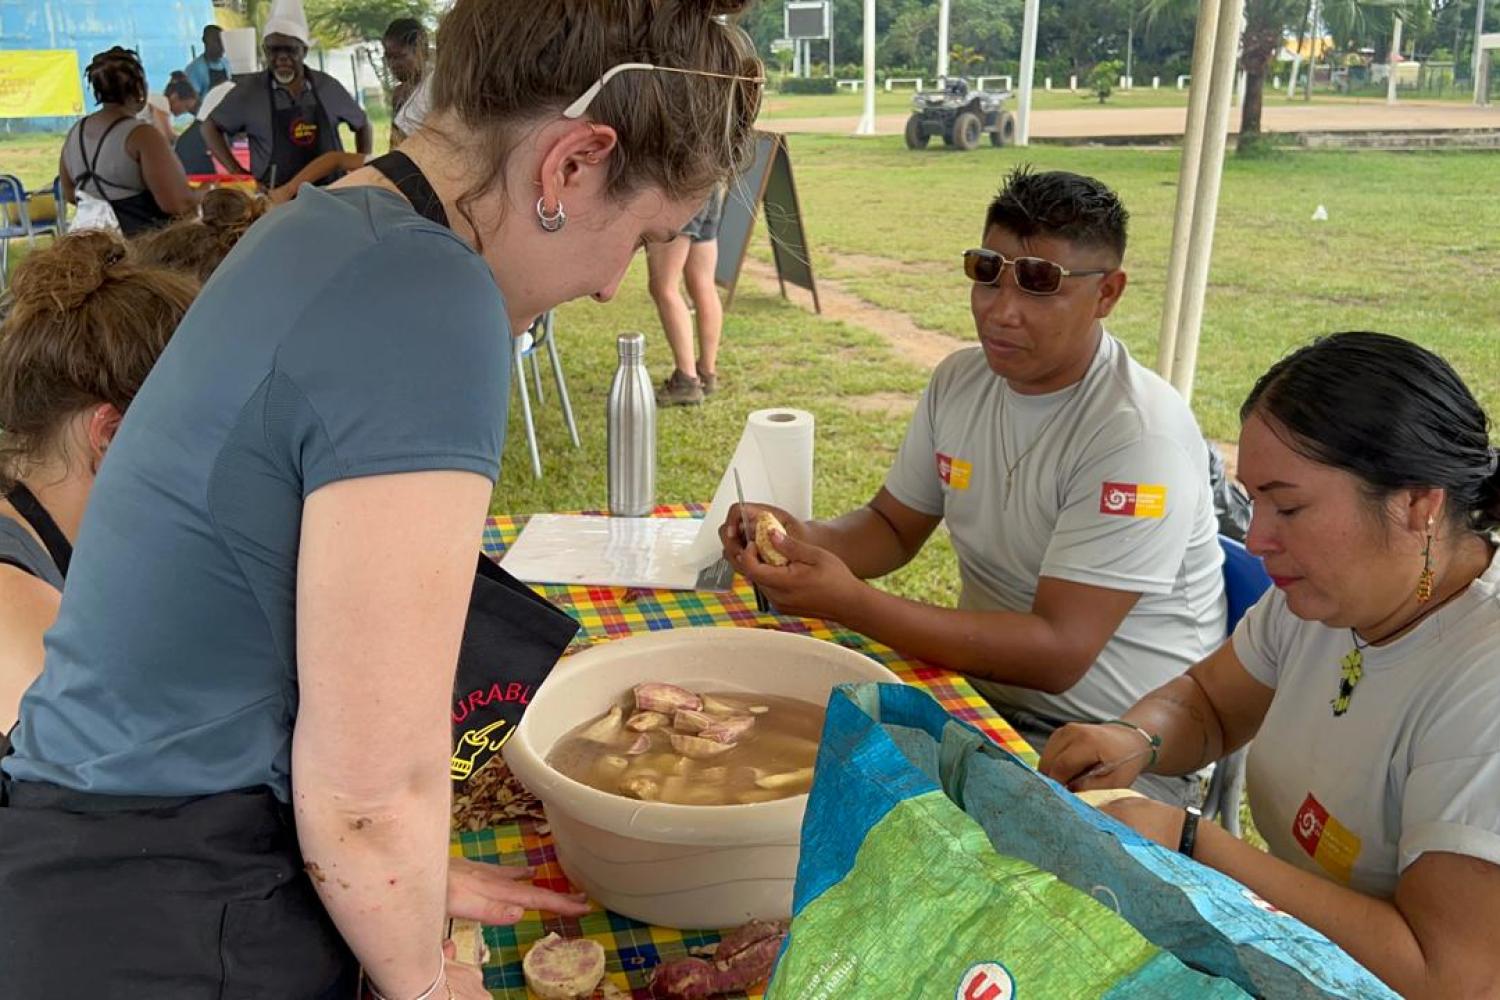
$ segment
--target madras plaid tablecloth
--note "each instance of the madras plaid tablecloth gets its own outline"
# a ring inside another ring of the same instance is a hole
[[[961,675],[905,658],[890,648],[829,622],[757,613],[751,588],[741,578],[733,592],[720,593],[548,585],[541,589],[548,599],[575,617],[582,627],[579,641],[593,643],[643,632],[697,626],[769,628],[808,635],[842,645],[880,661],[906,682],[926,689],[953,715],[975,725],[1000,744],[1034,764],[1037,755]],[[621,997],[650,998],[647,982],[652,968],[718,942],[720,935],[713,931],[689,932],[648,926],[600,909],[580,919],[543,918],[533,912],[515,926],[484,928],[492,959],[485,969],[485,983],[497,1000],[527,1000],[520,959],[533,943],[553,931],[568,937],[586,937],[599,941],[606,949],[608,978]],[[536,868],[536,884],[562,891],[573,891],[558,865],[550,836],[536,824],[525,820],[473,833],[459,833],[453,851],[470,859]],[[501,515],[488,520],[482,547],[497,559],[516,538],[526,519]],[[656,508],[655,517],[703,517],[702,505],[673,505]]]

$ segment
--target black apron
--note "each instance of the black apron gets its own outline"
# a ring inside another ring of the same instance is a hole
[[[124,121],[136,122],[134,118],[118,118],[105,129],[96,145],[91,159],[84,142],[84,127],[81,123],[78,128],[78,145],[84,164],[84,172],[73,181],[75,189],[81,190],[86,181],[95,181],[95,191],[110,203],[122,232],[127,238],[160,226],[171,220],[171,216],[159,206],[153,194],[147,190],[116,199],[105,194],[105,186],[126,192],[131,189],[97,173],[97,164],[105,139]]]
[[[208,90],[212,90],[216,86],[231,79],[231,72],[226,69],[220,69],[209,66],[205,63],[208,70],[209,80]]]
[[[335,124],[330,121],[318,96],[312,72],[304,69],[304,86],[310,90],[314,100],[313,115],[309,118],[301,103],[301,98],[293,98],[293,105],[282,110],[276,107],[274,77],[267,71],[268,95],[271,117],[271,145],[269,162],[258,180],[268,189],[285,184],[321,154],[342,149]],[[343,175],[338,172],[316,182],[320,187]]]
[[[187,175],[213,175],[218,173],[218,169],[213,160],[202,134],[201,121],[196,120],[179,135],[174,145],[174,150]]]
[[[333,925],[304,870],[291,810],[264,787],[191,798],[129,797],[92,794],[0,777],[0,996],[42,1000],[136,1000],[229,1000],[235,998],[350,1000],[358,989],[358,964]],[[468,708],[461,721],[454,710],[455,763],[483,729],[483,744],[469,761],[475,770],[505,741],[526,704],[575,634],[578,624],[480,554],[455,683],[455,700]],[[396,152],[375,162],[428,219],[446,225],[442,206],[410,159]]]

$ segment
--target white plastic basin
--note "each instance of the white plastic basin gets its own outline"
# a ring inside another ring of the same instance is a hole
[[[617,913],[655,925],[684,929],[728,928],[755,919],[789,918],[806,794],[761,804],[697,806],[641,801],[603,792],[564,776],[547,765],[545,757],[560,738],[578,725],[601,715],[636,683],[668,681],[692,690],[787,696],[825,704],[833,686],[851,682],[899,682],[898,678],[877,661],[836,644],[782,632],[745,628],[692,628],[635,636],[599,645],[561,661],[536,694],[503,753],[514,774],[543,802],[563,872],[597,902]]]

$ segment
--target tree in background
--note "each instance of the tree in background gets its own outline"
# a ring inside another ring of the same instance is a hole
[[[1093,68],[1088,79],[1088,86],[1096,95],[1100,104],[1104,104],[1111,95],[1118,79],[1123,73],[1123,63],[1117,60],[1107,60],[1097,63]]]
[[[1245,74],[1244,101],[1236,150],[1243,152],[1256,148],[1261,138],[1265,82],[1288,34],[1296,36],[1307,16],[1306,0],[1245,0],[1245,22],[1240,65]],[[1397,13],[1409,14],[1431,0],[1321,0],[1322,20],[1324,25],[1364,23],[1377,14],[1382,14],[1389,38],[1390,18]],[[1180,16],[1197,7],[1195,0],[1146,0],[1149,14],[1173,14]],[[1378,45],[1374,48],[1384,57],[1383,48]]]
[[[436,23],[435,5],[431,0],[306,0],[305,7],[310,27],[317,41],[326,48],[380,40],[389,24],[400,17],[414,18],[430,26]]]

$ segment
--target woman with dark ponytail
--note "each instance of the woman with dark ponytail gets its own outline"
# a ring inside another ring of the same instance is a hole
[[[582,902],[529,883],[530,871],[449,860],[453,694],[461,647],[507,649],[506,666],[544,674],[576,628],[477,553],[504,442],[512,338],[562,301],[612,298],[642,245],[672,239],[715,188],[747,165],[764,74],[747,35],[730,20],[745,0],[455,0],[439,28],[431,114],[402,147],[324,188],[312,187],[254,224],[213,274],[133,403],[93,492],[41,677],[25,696],[0,787],[0,994],[37,1000],[99,996],[349,998],[361,965],[371,997],[488,1000],[480,973],[444,958],[446,917],[512,924],[529,908],[581,916]],[[291,141],[310,140],[312,124],[294,108],[273,109],[270,76],[257,103]],[[79,941],[102,945],[78,961]]]
[[[1489,997],[1500,980],[1500,955],[1492,938],[1500,920],[1500,603],[1500,464],[1488,418],[1465,383],[1443,359],[1410,341],[1378,333],[1341,333],[1318,340],[1277,363],[1257,383],[1243,406],[1239,471],[1255,502],[1247,542],[1276,584],[1217,653],[1141,701],[1125,718],[1161,740],[1152,771],[1186,774],[1249,743],[1247,778],[1252,814],[1270,849],[1265,854],[1181,811],[1134,798],[1106,807],[1138,830],[1236,878],[1274,905],[1317,927],[1405,997]],[[1043,771],[1064,782],[1129,747],[1108,725],[1060,729],[1042,755]],[[1124,787],[1136,776],[1136,764],[1080,787]]]
[[[79,121],[66,136],[60,158],[59,174],[65,199],[78,205],[81,195],[109,204],[115,224],[128,237],[160,225],[197,207],[199,194],[189,187],[182,164],[174,154],[168,139],[155,127],[137,117],[147,106],[148,92],[144,70],[135,52],[117,46],[94,57],[87,69],[87,78],[100,109]]]

